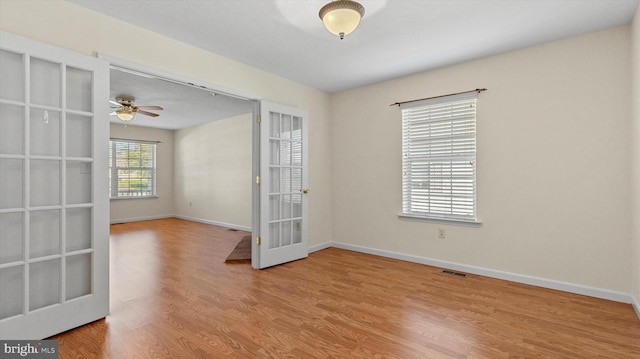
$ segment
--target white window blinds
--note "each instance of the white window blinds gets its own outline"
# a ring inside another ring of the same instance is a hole
[[[403,186],[403,215],[440,219],[476,222],[476,105],[477,93],[473,92],[401,104],[402,116]]]
[[[133,140],[111,139],[110,144],[109,158],[110,168],[109,188],[111,198],[135,198],[156,196],[156,142],[150,142]]]

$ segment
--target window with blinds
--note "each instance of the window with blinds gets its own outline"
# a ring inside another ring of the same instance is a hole
[[[109,153],[109,163],[110,167],[109,176],[109,189],[111,198],[130,198],[151,197],[156,196],[156,142],[147,142],[131,140],[112,139],[110,142]]]
[[[401,104],[402,120],[403,181],[402,183],[403,215],[415,217],[475,222],[476,218],[476,105],[477,93],[473,92]]]

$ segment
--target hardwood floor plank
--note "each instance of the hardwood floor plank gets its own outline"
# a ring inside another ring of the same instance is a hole
[[[111,314],[106,318],[51,338],[59,341],[59,358],[435,358],[617,358],[640,358],[640,321],[630,305],[473,275],[461,278],[441,273],[443,269],[333,248],[313,253],[306,259],[258,271],[245,264],[224,264],[225,259],[246,232],[176,219],[164,219],[113,225],[111,231]]]

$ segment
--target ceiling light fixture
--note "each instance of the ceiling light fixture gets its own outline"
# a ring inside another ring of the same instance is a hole
[[[121,108],[116,111],[116,116],[121,120],[125,122],[127,122],[133,119],[135,114],[133,110],[132,106],[128,106],[124,105]]]
[[[319,16],[328,31],[338,36],[341,40],[356,29],[361,19],[364,15],[365,11],[364,7],[360,3],[350,0],[336,0],[328,3],[321,8],[319,12]]]

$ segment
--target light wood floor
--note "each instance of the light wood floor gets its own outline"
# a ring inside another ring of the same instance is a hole
[[[225,264],[223,260],[245,233],[230,231],[219,227],[174,219],[117,224],[111,227],[111,316],[52,338],[59,340],[60,358],[433,358],[640,358],[640,322],[630,305],[476,276],[461,278],[444,274],[437,268],[332,248],[313,253],[306,259],[260,271],[251,269],[249,264]]]

